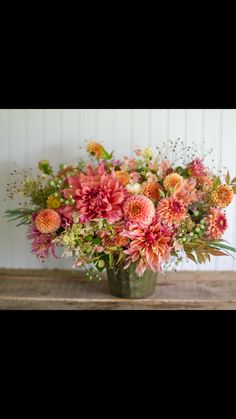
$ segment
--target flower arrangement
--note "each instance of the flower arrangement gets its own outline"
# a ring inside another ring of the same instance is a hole
[[[155,156],[151,149],[136,149],[133,157],[124,157],[121,161],[113,159],[113,153],[109,153],[98,142],[92,141],[87,144],[87,151],[92,160],[87,162],[83,160],[76,164],[70,165],[61,164],[55,173],[48,160],[39,161],[38,168],[40,173],[36,178],[32,174],[32,170],[13,171],[14,181],[6,186],[9,198],[14,198],[17,193],[27,200],[15,210],[7,210],[6,215],[11,220],[19,220],[19,225],[28,224],[28,238],[32,243],[32,251],[42,262],[52,254],[57,258],[56,249],[63,249],[61,256],[72,257],[74,261],[74,267],[94,267],[95,277],[105,269],[120,265],[127,269],[131,263],[135,265],[135,273],[141,278],[147,269],[158,274],[172,264],[177,265],[185,257],[197,263],[206,263],[212,255],[216,256],[227,255],[236,250],[221,238],[228,226],[224,209],[231,203],[236,192],[236,178],[231,180],[229,172],[217,174],[207,168],[203,159],[193,153],[181,143],[180,154],[180,161],[175,157],[171,163],[166,157],[163,146],[158,148]],[[175,156],[180,143],[170,141],[167,145]],[[89,270],[89,277],[94,278]]]

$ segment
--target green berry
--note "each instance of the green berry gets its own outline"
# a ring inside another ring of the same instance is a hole
[[[195,210],[197,211],[193,211],[195,212],[193,213],[195,217],[198,217],[200,213],[198,212],[200,211]]]
[[[195,231],[196,233],[200,233],[200,228],[198,227],[194,229],[196,230]]]
[[[187,239],[185,237],[181,240],[184,242],[186,242]]]
[[[195,235],[193,234],[195,233],[191,232],[189,233],[190,237],[193,237]]]
[[[203,219],[201,219],[200,222],[200,224],[205,224],[205,220]]]
[[[202,225],[201,224],[200,229],[204,230],[206,228],[204,227],[206,226]]]
[[[50,181],[49,185],[50,183],[50,186],[55,186],[55,182],[54,181]]]
[[[58,192],[55,192],[54,195],[56,197],[58,197]]]

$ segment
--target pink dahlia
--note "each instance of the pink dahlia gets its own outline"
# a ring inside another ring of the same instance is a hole
[[[213,239],[217,239],[221,238],[226,229],[227,229],[228,225],[226,217],[224,213],[221,209],[217,208],[210,208],[209,214],[205,217],[207,228],[207,234],[209,238]]]
[[[167,223],[169,225],[173,225],[173,224],[177,225],[181,223],[186,216],[187,211],[184,202],[181,200],[176,199],[173,195],[169,197],[161,200],[158,205],[157,208],[157,213],[163,221]]]
[[[144,226],[146,225],[150,225],[155,215],[155,207],[152,201],[148,198],[142,195],[139,195],[135,196],[135,195],[128,198],[123,207],[124,219],[132,223],[139,224]]]
[[[206,169],[203,163],[203,160],[198,158],[197,158],[190,162],[187,167],[188,171],[188,174],[189,172],[190,176],[199,177],[206,175],[205,174]]]
[[[123,234],[131,240],[129,247],[124,252],[127,256],[125,269],[132,263],[137,262],[136,273],[141,277],[147,268],[154,272],[161,272],[162,268],[161,264],[168,259],[172,241],[172,232],[170,228],[162,223],[155,217],[152,224],[146,227],[142,227],[137,225],[130,226]]]
[[[100,173],[92,174],[87,175],[81,174],[78,176],[69,179],[69,183],[72,187],[71,189],[64,191],[64,194],[69,192],[72,194],[75,201],[75,205],[79,212],[79,217],[81,222],[85,222],[89,220],[100,218],[105,218],[111,223],[118,221],[122,216],[122,205],[128,192],[115,176],[114,173],[110,174],[103,173],[102,167],[100,167]]]
[[[32,245],[31,250],[43,263],[49,256],[51,251],[54,257],[58,258],[55,253],[55,244],[51,242],[54,237],[52,234],[46,234],[39,232],[37,228],[36,229],[35,224],[32,224],[29,229],[28,236],[27,234],[28,239],[32,240]]]

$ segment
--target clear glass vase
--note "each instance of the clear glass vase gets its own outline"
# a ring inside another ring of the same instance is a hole
[[[135,273],[136,265],[135,263],[132,263],[126,271],[122,265],[117,266],[112,269],[107,268],[107,275],[111,294],[122,298],[137,299],[144,298],[149,296],[154,293],[157,278],[157,274],[149,270],[145,271],[142,277],[140,277]]]

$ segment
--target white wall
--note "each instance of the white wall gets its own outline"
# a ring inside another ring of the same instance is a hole
[[[85,110],[0,110],[0,160],[1,216],[5,209],[15,207],[14,202],[4,201],[4,187],[10,179],[11,162],[15,161],[19,167],[36,166],[38,161],[43,158],[52,160],[54,166],[60,162],[68,163],[86,155],[80,147],[84,145],[84,139],[95,139],[102,142],[108,150],[114,150],[116,155],[120,157],[131,153],[135,146],[149,146],[154,147],[166,140],[180,138],[184,140],[186,144],[190,144],[193,140],[200,144],[203,150],[213,148],[213,157],[217,167],[221,162],[228,167],[232,175],[236,175],[236,110],[193,110],[189,109],[177,110],[167,109],[149,110]],[[53,259],[43,265],[30,252],[30,245],[26,239],[26,231],[24,227],[15,228],[13,223],[8,223],[1,217],[0,229],[1,238],[0,245],[0,267],[44,267],[67,268],[71,266],[71,262],[63,260],[58,261]],[[222,258],[213,258],[212,262],[198,267],[192,263],[182,264],[180,269],[225,269],[229,270],[236,269],[235,261],[227,256]],[[224,237],[236,246],[236,211],[235,203],[227,210],[230,227]]]

